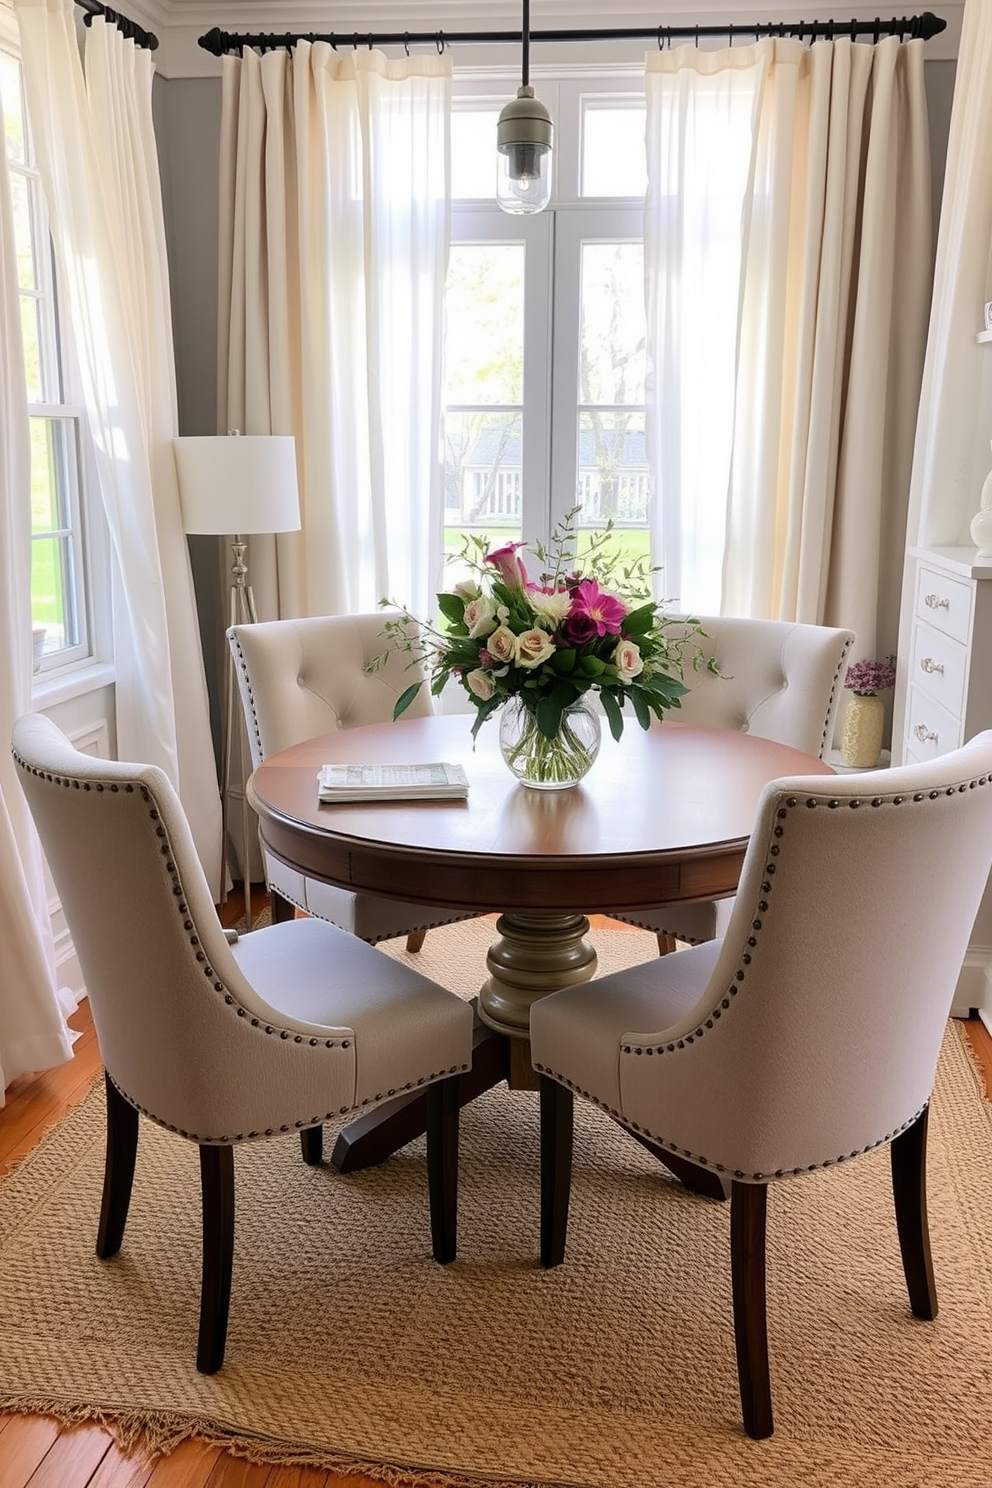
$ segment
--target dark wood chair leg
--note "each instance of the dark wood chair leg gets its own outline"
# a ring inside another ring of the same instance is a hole
[[[303,1160],[307,1165],[318,1166],[322,1162],[323,1152],[323,1128],[319,1125],[314,1127],[302,1129],[300,1133],[302,1154]]]
[[[199,1148],[201,1180],[203,1245],[201,1299],[196,1366],[199,1373],[212,1374],[221,1368],[224,1359],[232,1279],[235,1210],[233,1147],[229,1146],[201,1144]]]
[[[421,930],[413,931],[408,934],[406,942],[406,949],[407,953],[412,954],[419,952],[423,946],[426,936],[426,928]]]
[[[107,1126],[105,1169],[96,1250],[98,1258],[107,1259],[117,1254],[121,1246],[128,1213],[134,1175],[139,1129],[139,1112],[119,1092],[109,1076],[105,1074]]]
[[[773,1433],[773,1423],[767,1338],[765,1260],[767,1185],[738,1182],[734,1180],[731,1193],[731,1264],[736,1351],[740,1394],[745,1432],[753,1439],[764,1439]]]
[[[656,936],[659,955],[664,955],[672,953],[677,950],[677,941],[675,937],[664,932],[656,932]]]
[[[427,1162],[433,1258],[440,1264],[447,1264],[455,1260],[457,1249],[457,1210],[459,1119],[459,1076],[434,1082],[427,1089]]]
[[[276,924],[293,920],[296,914],[296,906],[273,889],[270,893],[271,913],[272,923]]]
[[[926,1194],[926,1160],[929,1105],[912,1125],[889,1144],[896,1220],[902,1260],[912,1312],[918,1318],[932,1320],[937,1317],[938,1307],[930,1247]]]
[[[541,1194],[540,1249],[542,1267],[551,1268],[561,1264],[564,1258],[571,1180],[573,1135],[574,1098],[571,1090],[547,1076],[542,1076],[540,1082],[540,1148]]]

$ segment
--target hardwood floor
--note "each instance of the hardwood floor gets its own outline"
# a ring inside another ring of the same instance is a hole
[[[364,1475],[340,1475],[313,1468],[251,1465],[197,1439],[188,1440],[167,1456],[154,1459],[140,1449],[128,1457],[119,1450],[108,1431],[95,1424],[62,1429],[57,1422],[42,1416],[0,1413],[0,1488],[166,1488],[383,1488]],[[19,1078],[6,1090],[6,1105],[0,1112],[0,1176],[28,1152],[60,1117],[83,1098],[102,1069],[88,1006],[85,1000],[70,1022],[80,1033],[71,1063],[49,1071]],[[992,1091],[992,1038],[978,1019],[964,1024],[988,1093]],[[225,924],[235,924],[243,909],[241,897],[233,897],[220,913]],[[265,903],[264,895],[253,895],[253,908],[260,909]],[[615,922],[598,919],[592,923],[620,928]]]

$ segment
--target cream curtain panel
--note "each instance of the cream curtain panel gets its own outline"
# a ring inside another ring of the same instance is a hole
[[[59,1065],[72,1057],[72,1036],[64,1021],[76,1004],[70,993],[57,989],[55,956],[41,849],[8,747],[15,718],[30,711],[32,664],[30,581],[31,555],[29,426],[19,303],[17,258],[5,150],[0,150],[0,467],[0,580],[0,646],[0,737],[0,1055],[0,1106],[4,1105],[3,1091],[18,1075]]]
[[[99,18],[87,32],[85,78],[71,0],[15,0],[28,109],[50,213],[62,294],[71,322],[100,488],[116,559],[114,646],[118,754],[162,766],[181,795],[204,868],[218,898],[221,885],[221,816],[193,586],[181,514],[171,440],[178,431],[170,303],[160,184],[151,113],[152,57]]]
[[[451,64],[446,56],[391,60],[373,49],[340,55],[327,44],[302,42],[292,50],[224,58],[221,163],[219,429],[296,436],[303,532],[251,541],[250,565],[257,606],[262,618],[360,611],[388,596],[424,615],[432,609],[441,551],[443,475],[439,449],[443,293],[450,231],[449,151]]]
[[[645,228],[649,358],[654,370],[649,418],[665,589],[688,608],[852,627],[861,656],[895,648],[914,426],[922,369],[930,275],[929,147],[923,77],[923,42],[888,39],[878,44],[773,40],[708,54],[688,48],[650,54],[647,61],[649,187]]]
[[[987,0],[968,0],[963,16],[936,251],[933,296],[912,478],[910,541],[919,545],[972,546],[969,527],[978,507],[983,480],[992,465],[992,344],[977,343],[984,303],[992,299],[992,7]]]

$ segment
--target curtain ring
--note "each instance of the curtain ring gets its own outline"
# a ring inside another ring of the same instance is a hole
[[[436,35],[436,46],[438,56],[443,56],[445,47],[442,31],[438,31]]]
[[[409,36],[408,32],[404,34],[404,41],[403,43],[406,57],[410,58]]]
[[[832,17],[827,24],[827,29],[826,38],[829,42],[833,42],[834,38],[834,21]]]
[[[367,39],[367,45],[369,50],[372,51],[373,49],[373,37],[372,33],[369,33]]]
[[[699,27],[696,23],[695,30],[695,45],[698,49],[699,43]]]
[[[733,23],[729,23],[727,32],[728,36],[728,45],[732,48],[734,40],[734,27]]]
[[[659,24],[657,38],[657,44],[659,52],[663,50],[663,28]]]
[[[880,38],[881,18],[876,16],[874,21],[873,30],[873,43],[877,44]]]

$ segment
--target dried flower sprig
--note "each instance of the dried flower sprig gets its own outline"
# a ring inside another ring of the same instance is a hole
[[[893,687],[896,679],[895,654],[883,659],[864,659],[856,662],[849,666],[845,676],[844,687],[861,696],[874,696]]]

